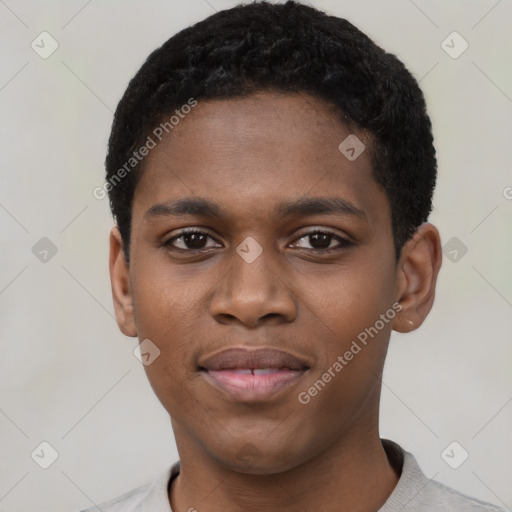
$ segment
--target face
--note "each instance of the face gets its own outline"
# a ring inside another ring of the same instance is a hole
[[[400,314],[396,302],[404,298],[405,283],[396,264],[387,196],[371,176],[370,141],[365,133],[348,129],[320,101],[308,96],[261,93],[244,99],[203,101],[150,152],[134,196],[129,267],[123,260],[118,232],[112,236],[111,270],[119,324],[124,333],[149,341],[157,359],[144,367],[153,389],[171,417],[180,455],[184,450],[236,470],[254,474],[281,472],[310,460],[328,449],[367,436],[369,430],[377,430],[379,383],[390,333]],[[340,152],[339,144],[352,134],[367,146],[355,160]]]

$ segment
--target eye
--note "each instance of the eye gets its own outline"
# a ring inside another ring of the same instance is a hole
[[[311,251],[326,252],[351,246],[353,244],[350,240],[325,229],[318,228],[303,235],[291,244],[293,246]],[[176,235],[163,242],[162,245],[171,249],[183,252],[193,252],[216,247],[221,247],[212,236],[206,232],[194,229],[183,230]],[[309,243],[310,248],[306,247]]]
[[[208,245],[208,239],[214,240],[209,234],[195,229],[183,230],[177,235],[165,241],[162,245],[169,248],[189,252],[197,251],[217,246],[214,245]]]
[[[353,242],[328,230],[318,228],[300,237],[294,244],[299,244],[297,247],[309,250],[323,252],[328,252],[328,250],[337,249],[348,247],[353,245]],[[332,242],[338,242],[338,244],[333,246]],[[311,248],[306,247],[304,244],[312,246]],[[302,245],[300,245],[302,241]]]

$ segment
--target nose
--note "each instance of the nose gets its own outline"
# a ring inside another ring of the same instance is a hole
[[[212,315],[221,324],[238,323],[250,328],[255,328],[265,323],[276,324],[293,322],[296,317],[297,310],[292,291],[288,285],[282,271],[276,268],[271,268],[270,258],[266,258],[266,251],[264,251],[253,261],[249,262],[243,259],[238,253],[234,252],[230,264],[230,269],[220,280],[217,284],[210,305],[210,311]]]

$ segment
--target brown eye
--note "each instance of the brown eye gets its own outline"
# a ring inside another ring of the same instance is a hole
[[[337,249],[354,245],[349,240],[340,236],[325,230],[315,230],[300,237],[295,243],[300,244],[302,240],[305,245],[298,245],[298,247],[310,250],[323,252],[332,249]],[[310,247],[305,246],[309,243]],[[336,244],[332,245],[333,241]]]
[[[167,240],[164,244],[167,247],[173,248],[184,251],[196,251],[208,248],[214,247],[217,245],[208,245],[208,240],[214,240],[211,236],[204,232],[195,230],[188,231],[183,231],[178,235]]]

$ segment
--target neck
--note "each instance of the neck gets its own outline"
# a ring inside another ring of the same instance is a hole
[[[173,483],[170,499],[173,512],[232,512],[242,510],[246,512],[258,512],[265,508],[277,512],[288,512],[300,510],[320,510],[324,512],[357,511],[375,512],[382,506],[398,482],[398,475],[390,464],[377,432],[354,428],[349,436],[345,435],[333,446],[309,460],[286,471],[275,474],[252,474],[233,471],[202,453],[190,444],[180,451],[180,474]]]

